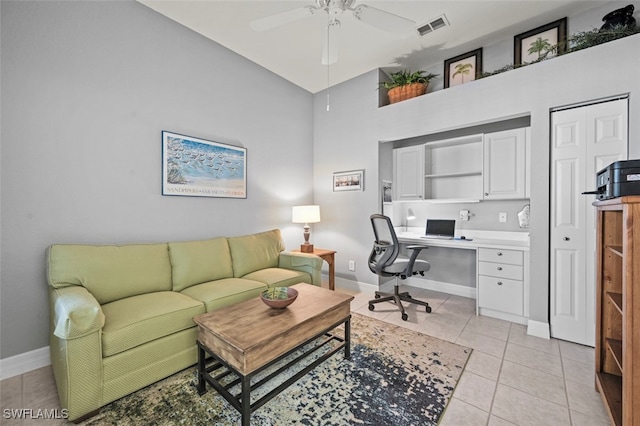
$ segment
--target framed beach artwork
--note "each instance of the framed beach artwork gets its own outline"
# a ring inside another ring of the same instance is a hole
[[[467,83],[475,80],[477,75],[482,73],[482,48],[477,49],[447,60],[444,62],[444,88],[447,88]]]
[[[352,170],[354,171],[336,172],[333,175],[333,191],[343,191],[364,190],[364,170]]]
[[[518,66],[527,63],[532,62],[566,52],[566,41],[567,17],[561,19],[517,35],[514,38],[514,65]]]
[[[162,195],[206,197],[235,198],[247,198],[247,181],[246,176],[247,150],[243,148],[174,133],[162,131]]]

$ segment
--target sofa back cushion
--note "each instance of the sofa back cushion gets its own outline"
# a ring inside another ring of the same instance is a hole
[[[171,267],[167,244],[134,244],[122,246],[64,245],[51,245],[47,251],[47,276],[49,285],[55,288],[66,287],[72,285],[82,285],[102,304],[132,296],[151,292],[171,290]]]
[[[228,238],[228,242],[233,263],[233,271],[235,277],[241,277],[255,271],[266,268],[273,268],[278,266],[279,255],[284,249],[284,245],[279,229],[250,235]]]
[[[212,239],[199,241],[181,242],[169,243],[169,251],[172,268],[173,282],[173,291],[181,291],[193,285],[215,280],[233,277],[233,268],[227,238],[221,237]]]

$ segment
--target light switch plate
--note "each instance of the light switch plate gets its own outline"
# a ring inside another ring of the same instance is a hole
[[[507,213],[505,212],[500,212],[499,215],[499,222],[504,223],[508,222],[507,221]]]

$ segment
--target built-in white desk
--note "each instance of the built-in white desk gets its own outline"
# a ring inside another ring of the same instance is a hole
[[[448,283],[442,274],[455,273],[448,265],[440,271],[440,279],[435,280],[427,278],[411,277],[409,285],[476,298],[476,314],[490,316],[526,325],[529,314],[529,232],[515,232],[468,230],[457,230],[455,239],[440,239],[424,238],[424,228],[396,228],[396,233],[401,244],[412,245],[422,245],[435,248],[452,249],[447,251],[448,256],[471,256],[475,270],[469,276],[470,283],[463,285]],[[433,271],[438,271],[438,261],[430,258],[429,250],[423,250],[420,257],[431,262]],[[466,239],[459,239],[464,235]]]

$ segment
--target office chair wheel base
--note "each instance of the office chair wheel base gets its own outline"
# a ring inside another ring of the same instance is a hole
[[[375,294],[374,298],[377,299],[379,299],[381,297],[380,294]]]
[[[368,308],[370,311],[374,311],[375,308],[373,304],[369,304],[368,307]]]
[[[402,313],[402,319],[403,321],[407,321],[408,319],[408,315],[406,313]]]
[[[426,312],[429,313],[433,312],[432,311],[432,308],[429,306],[426,307]]]

